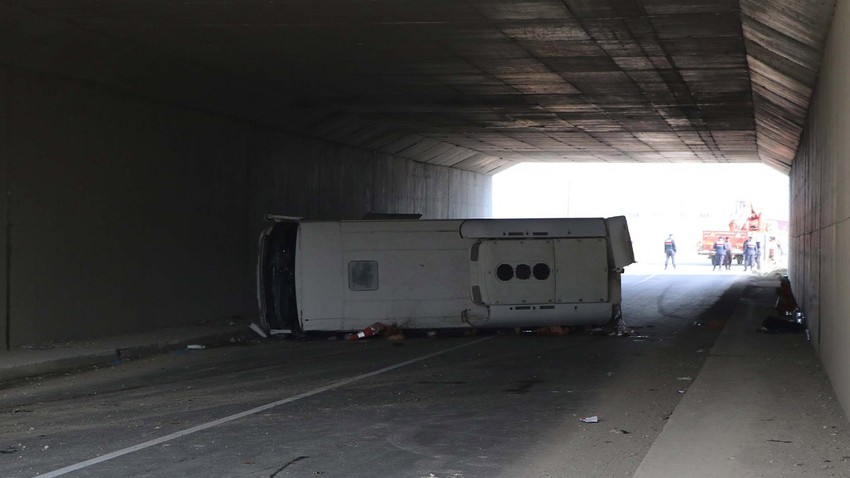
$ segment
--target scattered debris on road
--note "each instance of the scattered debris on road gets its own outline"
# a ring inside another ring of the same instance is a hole
[[[535,334],[539,336],[561,336],[569,334],[571,330],[569,327],[563,326],[551,326],[547,327],[540,327],[535,330]]]
[[[793,320],[788,320],[772,316],[768,316],[763,322],[762,325],[758,330],[761,332],[774,334],[793,333],[798,333],[803,332],[807,329],[801,318],[800,322]]]
[[[386,326],[380,322],[376,322],[356,333],[350,333],[345,336],[345,340],[357,340],[372,337],[377,335],[386,329]]]
[[[710,320],[705,322],[701,321],[695,321],[693,326],[714,330],[718,330],[724,327],[726,322],[722,320]]]
[[[758,331],[770,334],[790,334],[802,332],[806,330],[805,324],[800,323],[771,316],[765,319]]]
[[[581,422],[588,423],[598,423],[599,419],[598,416],[594,415],[594,416],[585,417],[580,419]]]
[[[257,324],[252,322],[249,326],[249,328],[262,338],[267,338],[268,336]]]

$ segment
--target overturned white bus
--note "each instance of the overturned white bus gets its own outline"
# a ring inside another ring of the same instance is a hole
[[[603,218],[519,219],[310,221],[270,215],[266,218],[273,222],[260,236],[257,284],[261,327],[268,329],[283,329],[298,333],[314,331],[354,331],[379,321],[410,329],[532,327],[559,325],[603,325],[619,318],[621,298],[621,273],[635,259],[625,216]]]

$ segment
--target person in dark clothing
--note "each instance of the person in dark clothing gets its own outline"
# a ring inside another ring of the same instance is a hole
[[[713,270],[717,270],[719,267],[722,271],[722,262],[726,252],[726,245],[722,237],[718,237],[713,246],[715,253],[712,258]]]
[[[731,270],[732,259],[733,259],[731,244],[728,235],[724,239],[725,246],[726,248],[724,257],[723,264],[727,270]]]
[[[668,266],[668,262],[672,263],[672,266],[676,269],[675,257],[676,253],[676,245],[672,234],[670,234],[664,243],[665,259],[664,269],[666,270]]]

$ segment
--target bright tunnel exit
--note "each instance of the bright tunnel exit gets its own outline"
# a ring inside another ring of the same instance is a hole
[[[631,269],[652,272],[663,270],[665,258],[663,243],[671,233],[677,245],[676,262],[690,272],[712,271],[712,262],[704,249],[704,231],[733,232],[749,227],[748,219],[758,213],[762,225],[754,236],[764,248],[766,260],[770,248],[771,259],[762,263],[762,271],[785,268],[787,263],[789,207],[789,176],[764,165],[756,163],[732,164],[708,164],[568,163],[523,163],[496,175],[493,179],[493,218],[565,217],[606,217],[624,215],[628,221],[637,262]],[[734,263],[733,271],[742,272],[743,266]]]

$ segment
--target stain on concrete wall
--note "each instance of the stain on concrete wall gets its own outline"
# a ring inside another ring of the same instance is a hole
[[[850,45],[850,1],[838,1],[821,71],[801,144],[791,170],[791,228],[792,246],[789,269],[795,295],[811,325],[812,339],[845,410],[850,410],[850,369],[846,365],[850,360],[850,297],[846,286],[850,283],[850,137],[847,133],[847,126],[850,121]]]
[[[256,314],[253,273],[256,259],[256,242],[266,211],[316,218],[359,218],[366,212],[420,212],[430,218],[489,215],[490,177],[432,166],[325,142],[295,137],[220,116],[150,101],[88,84],[8,68],[0,70],[0,185],[9,186],[9,218],[11,237],[10,270],[5,272],[5,234],[0,234],[0,300],[5,301],[5,280],[9,277],[9,321],[0,302],[0,316],[10,332],[8,346],[131,332]],[[5,193],[0,198],[0,224],[6,224]]]

